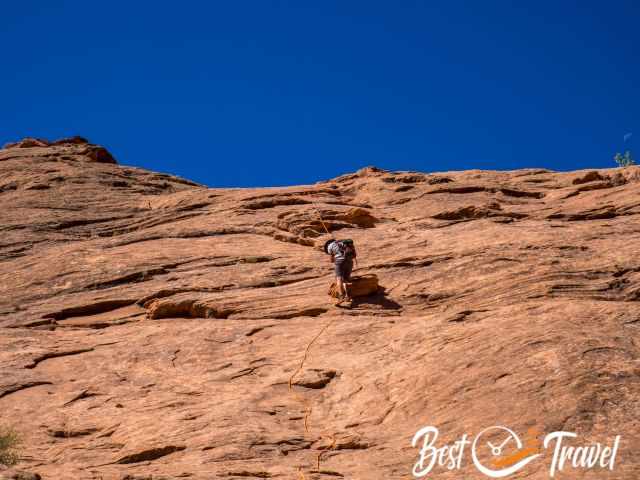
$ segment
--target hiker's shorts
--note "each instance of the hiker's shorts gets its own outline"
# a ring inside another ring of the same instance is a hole
[[[346,259],[341,262],[335,262],[335,271],[336,277],[342,278],[345,281],[349,281],[350,277],[353,267],[353,261],[350,259]]]

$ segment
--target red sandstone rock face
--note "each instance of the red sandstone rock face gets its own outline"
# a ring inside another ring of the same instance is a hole
[[[521,433],[534,426],[543,432],[568,429],[591,442],[623,435],[615,471],[573,471],[563,478],[634,479],[639,477],[640,323],[640,168],[559,173],[537,169],[506,172],[473,171],[432,174],[387,172],[372,168],[309,186],[256,189],[210,189],[177,177],[117,165],[108,152],[81,139],[60,142],[26,140],[0,151],[0,196],[3,206],[0,225],[0,423],[14,425],[24,439],[20,469],[39,473],[45,479],[223,478],[408,479],[418,454],[409,442],[422,425],[439,426],[444,444],[492,425],[505,425]],[[352,309],[337,309],[327,292],[333,269],[320,249],[327,237],[318,210],[330,230],[356,241],[359,264],[353,275],[376,275],[381,288],[355,301]],[[437,470],[437,478],[483,478],[467,458],[460,471]],[[548,460],[528,465],[519,478],[548,479]]]

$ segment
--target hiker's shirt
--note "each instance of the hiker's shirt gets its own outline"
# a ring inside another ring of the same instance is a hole
[[[347,246],[342,244],[339,242],[332,242],[328,248],[328,252],[333,256],[335,263],[341,263],[348,259],[350,259],[350,255],[348,255],[348,250]]]

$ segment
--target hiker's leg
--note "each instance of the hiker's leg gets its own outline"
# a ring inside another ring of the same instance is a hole
[[[340,297],[341,298],[346,295],[346,291],[344,283],[343,262],[336,262],[335,267],[336,283]]]
[[[343,278],[343,286],[346,298],[350,300],[351,296],[348,290],[348,286],[347,284],[350,280],[351,273],[353,268],[353,264],[351,260],[347,259],[344,263],[342,268]]]
[[[341,276],[337,275],[336,278],[337,294],[337,298],[335,304],[337,306],[341,305],[345,298],[344,288],[345,288],[343,280]]]
[[[346,288],[342,277],[337,275],[336,280],[339,294],[341,298],[345,296],[346,294]]]
[[[336,279],[336,286],[338,289],[338,303],[342,302],[341,301],[344,296],[344,282],[342,278],[342,262],[336,262],[333,266],[335,271]]]
[[[349,293],[347,283],[343,281],[343,285],[344,297],[346,300],[351,301],[351,297]]]

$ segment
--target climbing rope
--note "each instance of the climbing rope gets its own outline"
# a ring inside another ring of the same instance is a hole
[[[329,231],[322,217],[321,211],[320,210],[314,201],[312,199],[312,205],[318,214],[320,222],[326,233],[332,237],[333,239],[333,236]]]
[[[335,320],[335,318],[331,318],[322,328],[307,345],[305,351],[304,355],[298,367],[290,377],[288,383],[288,387],[293,396],[303,404],[305,408],[304,423],[305,433],[309,433],[309,424],[308,419],[312,412],[312,406],[305,398],[297,394],[293,389],[293,383],[294,379],[302,369],[308,357],[309,351],[313,345],[320,337],[332,324]],[[327,450],[320,452],[317,456],[317,469],[319,472],[322,455],[335,447],[336,441],[335,436],[332,436],[332,442]],[[298,471],[300,480],[306,480],[301,468],[300,467]]]
[[[298,367],[290,377],[288,383],[288,387],[293,396],[303,404],[305,408],[304,420],[304,425],[305,433],[309,433],[309,417],[312,412],[312,406],[305,398],[298,394],[293,389],[293,382],[295,377],[301,372],[308,357],[309,351],[313,345],[332,324],[336,318],[333,318],[327,322],[306,346],[304,355]],[[322,451],[317,455],[316,464],[317,469],[319,472],[322,456],[323,454],[335,448],[336,442],[335,435],[333,435],[331,444],[326,450]],[[322,217],[321,211],[312,199],[312,205],[318,215],[321,224],[326,233],[333,238]],[[299,480],[306,480],[301,466],[298,470]]]
[[[336,445],[336,439],[334,434],[332,437],[332,442],[329,447],[325,450],[320,452],[317,457],[317,471],[320,471],[320,467],[321,459],[322,455],[327,452],[334,449]]]

